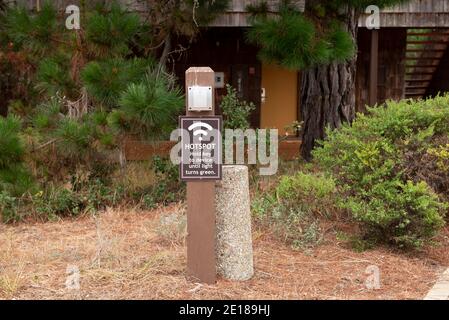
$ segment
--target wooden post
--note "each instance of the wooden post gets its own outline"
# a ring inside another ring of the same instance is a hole
[[[216,268],[215,245],[216,230],[215,229],[215,181],[195,181],[187,183],[187,272],[189,276],[198,281],[210,284],[216,283]],[[189,68],[186,72],[186,91],[192,86],[212,86],[213,94],[212,102],[213,106],[211,111],[192,112],[188,110],[186,101],[186,116],[208,116],[215,115],[215,96],[214,92],[215,78],[215,72],[210,68],[204,67]],[[186,99],[188,99],[188,95],[186,92]]]
[[[374,106],[378,101],[378,71],[379,49],[379,32],[376,28],[371,31],[371,43],[370,66],[370,71],[369,94],[369,105]]]

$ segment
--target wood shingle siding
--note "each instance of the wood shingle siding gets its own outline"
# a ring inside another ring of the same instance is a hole
[[[449,0],[413,0],[411,2],[382,10],[380,18],[381,27],[447,27],[449,26]],[[215,20],[210,26],[243,27],[249,26],[247,9],[247,5],[260,3],[262,0],[231,0],[229,11]],[[132,10],[140,12],[149,11],[148,2],[144,0],[119,0],[119,2],[127,6]],[[44,0],[10,0],[6,2],[24,5],[31,9],[35,9],[37,1],[43,4]],[[79,4],[80,0],[54,0],[53,2],[62,10],[67,6],[71,4]],[[269,11],[276,12],[279,0],[268,0]],[[295,0],[296,5],[299,10],[304,10],[305,0]],[[359,26],[365,27],[366,15],[361,16]],[[87,3],[92,3],[92,0]]]
[[[449,27],[449,0],[414,0],[407,3],[388,8],[382,10],[380,18],[380,23],[381,27],[406,27],[410,28],[441,27]],[[360,26],[364,27],[366,19],[365,15],[360,18]]]
[[[381,27],[449,27],[449,0],[415,0],[408,3],[389,8],[383,9],[380,16],[380,23]],[[247,20],[248,16],[246,9],[248,4],[256,4],[262,2],[255,0],[233,0],[230,8],[227,13],[218,18],[211,26],[222,26],[245,27],[250,26]],[[277,4],[279,1],[273,0],[268,2],[270,12],[276,12]],[[296,1],[297,8],[304,10],[305,0]],[[360,27],[366,26],[365,25],[367,15],[362,15],[359,22]]]

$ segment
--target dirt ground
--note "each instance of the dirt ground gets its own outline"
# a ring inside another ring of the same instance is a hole
[[[182,210],[182,206],[176,205],[152,212],[120,211],[107,211],[97,216],[42,224],[0,225],[0,299],[319,299],[422,299],[435,282],[439,274],[449,266],[449,231],[445,231],[439,246],[427,248],[424,253],[403,253],[381,248],[358,253],[336,240],[335,232],[330,232],[326,237],[326,241],[310,252],[294,251],[288,246],[275,240],[269,232],[256,228],[253,235],[254,241],[255,277],[248,282],[232,282],[220,279],[216,285],[201,285],[187,280],[185,276],[186,253],[182,237],[159,233],[161,218]],[[380,290],[367,289],[366,280],[372,278],[372,266],[378,267],[380,272]],[[78,268],[80,275],[80,289],[68,289],[66,282]]]

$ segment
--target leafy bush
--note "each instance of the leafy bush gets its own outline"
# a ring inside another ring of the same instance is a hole
[[[82,197],[78,193],[73,191],[69,189],[49,188],[45,193],[40,193],[35,196],[33,200],[33,205],[38,215],[45,219],[54,219],[59,216],[75,216],[81,213],[83,209],[83,204]]]
[[[299,172],[292,176],[283,176],[274,191],[256,199],[252,205],[253,214],[261,221],[271,225],[280,237],[295,248],[302,249],[306,249],[317,244],[321,239],[321,232],[319,218],[323,216],[329,217],[335,208],[336,196],[335,198],[336,188],[335,183],[332,179],[321,175]]]
[[[240,129],[244,130],[249,128],[250,126],[249,120],[248,120],[251,113],[255,108],[254,104],[245,102],[238,99],[236,89],[229,85],[226,85],[226,89],[227,93],[223,98],[221,104],[221,108],[224,119],[224,128],[229,129]]]
[[[184,199],[185,187],[184,183],[180,182],[179,175],[179,167],[171,163],[170,159],[162,158],[157,156],[152,159],[152,167],[155,173],[157,182],[151,189],[150,193],[144,196],[144,203],[148,209],[153,207],[157,204],[164,204],[164,205]]]
[[[366,238],[378,242],[384,242],[403,247],[419,247],[429,239],[433,237],[444,224],[444,218],[448,207],[446,201],[449,177],[444,165],[444,147],[441,141],[446,141],[449,134],[449,96],[421,101],[388,102],[386,107],[370,108],[367,115],[360,114],[351,126],[345,125],[341,130],[329,131],[326,140],[322,142],[322,147],[316,149],[313,154],[318,164],[326,171],[334,176],[342,196],[345,200],[342,205],[362,227]],[[429,162],[430,156],[441,157]]]
[[[11,196],[6,192],[4,191],[0,191],[0,214],[3,222],[7,223],[11,222],[16,221],[20,218],[18,216],[17,209],[16,198]]]
[[[332,204],[332,197],[330,197],[336,190],[335,182],[331,179],[320,175],[310,174],[300,172],[293,176],[286,176],[282,177],[279,184],[276,189],[276,195],[279,202],[286,207],[296,207],[299,205],[306,204],[310,210],[319,211],[323,209],[326,210],[327,206]]]

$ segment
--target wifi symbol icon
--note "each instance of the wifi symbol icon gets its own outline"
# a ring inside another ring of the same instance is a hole
[[[199,136],[199,141],[203,141],[203,137],[208,136],[208,131],[212,131],[213,129],[214,128],[210,125],[206,123],[202,122],[196,122],[191,125],[188,128],[189,131],[193,131],[193,135],[195,136]],[[207,131],[203,129],[203,128],[207,129]]]

